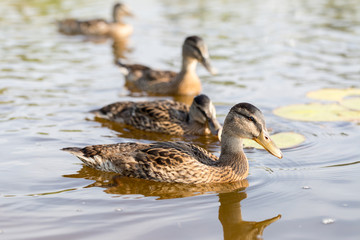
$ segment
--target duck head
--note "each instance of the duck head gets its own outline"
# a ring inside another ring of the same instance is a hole
[[[185,39],[182,50],[183,58],[192,58],[196,60],[202,64],[210,73],[214,75],[216,73],[215,69],[211,67],[210,59],[207,47],[203,39],[197,36],[190,36]]]
[[[236,138],[246,138],[251,139],[255,141],[266,149],[270,153],[278,158],[282,158],[283,156],[281,151],[272,140],[270,137],[266,127],[264,117],[261,111],[256,107],[251,104],[247,103],[239,103],[232,107],[230,111],[225,120],[224,124],[221,138],[235,137]]]

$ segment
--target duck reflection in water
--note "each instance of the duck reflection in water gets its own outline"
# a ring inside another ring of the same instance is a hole
[[[255,221],[246,221],[242,220],[241,207],[240,202],[248,196],[245,191],[246,187],[232,192],[224,193],[219,193],[219,200],[220,204],[219,211],[219,219],[223,227],[224,239],[227,240],[240,239],[238,240],[256,239],[260,239],[263,234],[264,229],[272,223],[280,219],[281,215],[280,214],[272,218],[257,222]]]
[[[197,184],[165,183],[133,178],[123,177],[110,172],[103,172],[84,166],[79,170],[77,174],[65,175],[63,177],[76,178],[83,178],[96,181],[85,188],[96,187],[101,187],[105,188],[104,192],[111,194],[127,195],[134,194],[140,194],[146,197],[158,197],[157,200],[189,197],[199,195],[218,193],[220,205],[219,210],[219,219],[222,225],[225,240],[242,239],[259,239],[263,234],[264,229],[272,223],[280,219],[281,215],[261,221],[244,221],[242,218],[240,202],[247,197],[245,190],[249,185],[246,179],[238,182],[221,184]]]
[[[133,50],[133,48],[130,48],[129,45],[129,37],[126,37],[114,35],[112,37],[112,44],[111,46],[114,58],[114,62],[115,62],[119,59],[124,59],[126,58],[126,54],[131,53]]]

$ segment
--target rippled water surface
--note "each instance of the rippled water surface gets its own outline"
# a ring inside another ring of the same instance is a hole
[[[105,0],[1,0],[0,5],[0,140],[1,146],[0,177],[0,239],[234,239],[358,239],[360,219],[360,125],[353,122],[303,122],[283,119],[271,113],[275,108],[289,104],[310,102],[304,95],[309,91],[329,87],[335,88],[360,87],[360,1],[308,0],[235,1],[134,0],[126,2],[136,16],[127,20],[135,29],[134,34],[126,41],[91,41],[79,36],[70,37],[59,34],[54,24],[56,19],[74,16],[83,18],[98,17],[109,17],[113,1]],[[58,150],[63,147],[131,141],[181,140],[194,142],[218,154],[220,144],[207,137],[191,138],[173,137],[136,131],[103,121],[96,121],[88,111],[118,100],[140,99],[149,100],[155,97],[132,97],[124,86],[124,79],[113,62],[114,57],[122,57],[129,61],[177,71],[181,65],[180,50],[184,38],[192,33],[202,36],[208,45],[212,61],[219,74],[212,77],[199,65],[198,72],[203,84],[203,91],[214,101],[221,123],[232,105],[242,101],[251,102],[263,111],[269,127],[276,132],[292,131],[303,134],[307,139],[302,145],[283,151],[285,157],[280,160],[261,150],[246,150],[250,163],[250,175],[246,181],[232,184],[197,186],[166,184],[123,178],[87,168],[77,158]]]

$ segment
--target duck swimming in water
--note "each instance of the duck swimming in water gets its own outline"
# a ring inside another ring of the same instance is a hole
[[[210,73],[214,74],[215,70],[211,66],[207,47],[203,39],[197,36],[190,36],[185,39],[182,49],[182,66],[179,73],[168,71],[154,70],[147,66],[136,64],[128,65],[130,64],[125,64],[118,60],[117,64],[120,68],[121,72],[125,75],[126,85],[131,91],[143,91],[151,94],[166,95],[198,95],[201,91],[201,83],[199,78],[196,73],[196,66],[199,61]]]
[[[123,143],[103,145],[95,145],[82,148],[71,147],[61,149],[75,155],[88,166],[104,171],[110,171],[118,173],[123,176],[152,180],[162,182],[170,182],[194,184],[207,183],[216,183],[235,182],[244,179],[248,176],[249,166],[246,156],[243,150],[243,138],[253,139],[261,145],[269,152],[278,158],[282,158],[282,154],[280,150],[271,139],[266,128],[263,115],[259,109],[248,103],[239,103],[232,107],[225,120],[223,127],[221,139],[221,152],[219,158],[200,147],[193,144],[181,142],[160,142],[148,144],[142,143]]]
[[[103,19],[84,20],[71,19],[67,19],[58,21],[58,25],[59,31],[65,34],[70,35],[79,35],[100,36],[104,36],[125,37],[131,34],[133,30],[132,26],[121,21],[124,16],[132,16],[132,14],[126,5],[120,3],[116,3],[113,8],[113,21],[109,22]]]
[[[134,102],[128,101],[122,102],[118,102],[105,106],[100,109],[92,111],[97,117],[106,119],[111,121],[123,123],[130,125],[138,129],[150,132],[156,132],[174,135],[205,135],[212,134],[217,136],[221,126],[216,118],[216,111],[214,106],[208,96],[202,94],[195,97],[190,107],[186,104],[169,100],[163,100],[140,102]]]

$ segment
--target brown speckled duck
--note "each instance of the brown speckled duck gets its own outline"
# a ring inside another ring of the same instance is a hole
[[[219,158],[204,149],[192,144],[180,142],[161,142],[149,144],[139,143],[125,143],[102,145],[95,145],[82,148],[71,147],[62,149],[75,155],[88,166],[105,171],[112,171],[124,176],[151,180],[163,182],[173,182],[194,184],[205,183],[217,183],[234,182],[247,178],[249,167],[248,161],[243,150],[242,138],[247,138],[252,139],[262,145],[265,149],[278,158],[282,158],[282,153],[270,138],[266,128],[264,118],[260,110],[254,106],[248,103],[240,103],[232,107],[225,120],[222,133],[221,142],[221,153]]]
[[[196,66],[199,61],[210,73],[214,74],[215,70],[211,67],[207,47],[203,39],[197,36],[190,36],[185,39],[182,49],[182,66],[179,73],[168,71],[154,70],[146,66],[137,64],[130,65],[122,63],[119,59],[116,64],[120,67],[121,72],[125,75],[126,85],[131,91],[144,91],[152,94],[167,95],[198,95],[201,91],[201,83],[199,78],[196,73]]]
[[[133,102],[129,101],[121,102],[117,102],[106,106],[100,109],[92,111],[97,117],[106,119],[112,121],[128,124],[138,129],[151,132],[156,132],[174,135],[205,135],[212,134],[217,136],[221,126],[216,118],[216,110],[209,97],[203,94],[195,97],[190,107],[183,103],[167,100],[163,100],[140,102]]]
[[[132,26],[121,21],[124,16],[132,16],[132,15],[127,6],[120,3],[116,3],[113,8],[113,22],[109,22],[103,19],[87,20],[83,21],[75,19],[67,19],[58,21],[58,25],[59,31],[65,34],[70,35],[75,35],[82,34],[80,35],[99,36],[104,36],[125,37],[131,34],[133,30]]]

